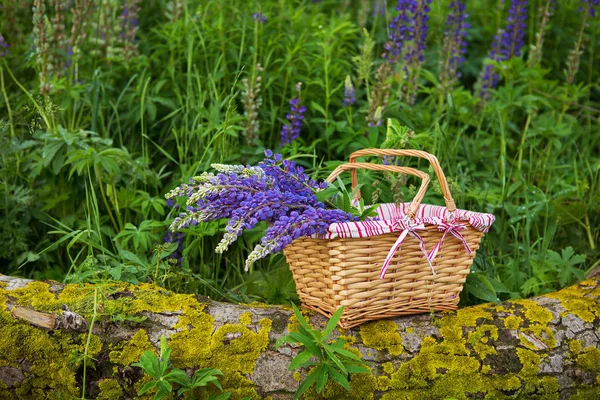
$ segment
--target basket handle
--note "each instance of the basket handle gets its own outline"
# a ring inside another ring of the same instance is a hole
[[[429,153],[418,150],[407,150],[385,149],[364,149],[351,153],[349,161],[351,163],[355,163],[358,157],[370,155],[385,156],[409,156],[422,158],[428,160],[432,166],[437,176],[448,212],[453,214],[456,210],[456,206],[451,194],[445,175],[436,157]],[[354,188],[358,183],[356,170],[352,170],[352,187]]]
[[[430,179],[429,175],[422,171],[408,167],[404,167],[367,163],[355,162],[340,165],[330,174],[326,181],[331,183],[343,172],[350,170],[355,177],[357,169],[364,169],[380,171],[393,172],[408,174],[421,178],[422,182],[420,187],[409,207],[406,214],[412,219],[416,214],[426,192]],[[352,186],[353,192],[356,188],[358,183],[353,181]],[[357,192],[356,200],[360,198],[360,193]]]

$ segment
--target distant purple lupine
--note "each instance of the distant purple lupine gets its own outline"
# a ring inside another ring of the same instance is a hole
[[[507,20],[507,25],[505,29],[499,31],[494,40],[489,58],[495,61],[505,61],[515,57],[521,56],[521,52],[524,45],[528,0],[513,0]],[[480,94],[483,99],[488,96],[489,90],[496,87],[499,81],[499,75],[495,70],[493,64],[487,64],[484,69]]]
[[[429,5],[432,0],[418,0],[416,8],[414,12],[414,34],[412,42],[409,44],[405,58],[406,61],[409,67],[415,65],[422,63],[424,59],[424,53],[426,45],[426,41],[428,30],[429,13],[430,9]]]
[[[8,50],[7,51],[8,45],[8,44],[5,40],[2,34],[0,34],[0,57],[5,57],[10,54]]]
[[[300,105],[301,97],[301,82],[296,84],[296,90],[299,96],[288,101],[291,107],[291,112],[286,115],[286,118],[289,122],[283,126],[280,134],[281,146],[286,145],[297,139],[299,136],[304,118],[304,114],[306,110],[305,106]]]
[[[260,12],[257,12],[253,13],[253,19],[260,23],[264,24],[267,20],[267,17]]]
[[[600,0],[583,0],[581,1],[585,4],[584,5],[580,10],[580,12],[583,12],[586,8],[589,15],[589,16],[594,17],[596,16],[596,11],[595,7],[599,5],[600,4]]]
[[[373,16],[380,15],[384,15],[386,11],[387,7],[387,0],[374,0]]]
[[[177,247],[173,253],[168,257],[177,261],[177,265],[181,265],[185,238],[185,234],[179,231],[175,232],[168,231],[163,237],[163,241],[166,243],[177,243]]]
[[[428,31],[428,25],[430,8],[429,5],[432,0],[419,0],[414,15],[414,33],[413,40],[408,44],[405,56],[405,65],[404,69],[407,76],[407,84],[403,89],[404,100],[410,105],[414,104],[416,99],[417,91],[418,78],[422,64],[424,60],[424,56]]]
[[[446,30],[443,45],[443,64],[441,72],[441,80],[446,87],[452,85],[461,75],[458,70],[465,60],[464,56],[466,52],[466,38],[470,25],[466,20],[468,16],[466,12],[466,6],[464,1],[452,1],[449,6],[450,10],[446,23]]]
[[[405,45],[408,41],[412,40],[415,35],[415,21],[414,17],[418,7],[418,0],[399,0],[396,9],[399,13],[392,21],[389,26],[389,35],[388,42],[384,45],[385,51],[383,57],[391,64],[395,64],[403,51]]]
[[[349,75],[346,76],[344,87],[345,87],[344,92],[344,103],[343,101],[344,106],[348,106],[353,104],[356,102],[355,91],[352,81]]]

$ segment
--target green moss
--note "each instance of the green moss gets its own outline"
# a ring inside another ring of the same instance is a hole
[[[113,379],[104,379],[98,382],[98,386],[100,391],[96,399],[99,400],[114,400],[119,399],[123,395],[123,391],[117,380]]]
[[[577,363],[580,367],[586,371],[600,373],[600,350],[595,347],[588,347],[583,350],[583,353],[579,354],[577,358]]]
[[[518,316],[513,315],[506,317],[504,320],[504,326],[508,329],[515,330],[519,328],[523,322],[523,319]]]
[[[402,354],[403,350],[402,339],[398,331],[399,329],[397,324],[390,320],[378,320],[380,321],[370,322],[360,326],[360,334],[362,341],[365,346],[379,350],[387,350],[390,355],[396,356]]]

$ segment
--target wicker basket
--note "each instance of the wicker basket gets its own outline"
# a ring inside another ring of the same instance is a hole
[[[397,217],[381,221],[380,226],[394,226],[390,232],[362,237],[340,237],[340,224],[331,224],[329,237],[307,237],[294,240],[284,251],[295,280],[298,295],[304,306],[329,317],[341,306],[346,306],[339,325],[346,329],[359,325],[367,321],[401,315],[421,313],[433,310],[453,310],[457,308],[459,296],[482,237],[495,218],[490,214],[481,214],[456,209],[443,172],[435,156],[422,151],[366,149],[352,153],[349,164],[340,165],[326,180],[331,182],[344,171],[351,171],[353,189],[358,185],[356,169],[366,169],[404,173],[422,178],[422,184],[413,201],[400,207]],[[429,183],[429,175],[411,168],[356,162],[357,157],[367,155],[392,156],[414,156],[429,160],[438,178],[447,207],[420,205]],[[381,269],[387,264],[387,272]],[[487,225],[478,222],[486,220]]]

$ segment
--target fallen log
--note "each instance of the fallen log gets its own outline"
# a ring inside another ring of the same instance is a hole
[[[289,345],[275,349],[275,340],[297,326],[290,308],[260,304],[227,304],[192,295],[176,294],[149,284],[62,285],[55,282],[33,281],[0,275],[0,399],[69,399],[73,398],[132,399],[148,379],[140,368],[131,366],[147,350],[156,351],[161,336],[165,335],[172,350],[172,365],[190,372],[198,368],[219,368],[224,374],[220,379],[224,390],[232,392],[232,399],[291,399],[306,371],[295,373],[288,371],[288,364],[301,348]],[[337,330],[333,336],[346,338],[349,347],[359,352],[372,373],[351,375],[351,392],[330,381],[320,395],[310,390],[304,398],[349,399],[433,399],[460,398],[591,399],[600,398],[600,278],[596,276],[558,292],[531,299],[467,307],[454,312],[412,316],[372,322],[348,331]],[[307,313],[307,320],[317,328],[323,328],[327,321],[321,316]]]

